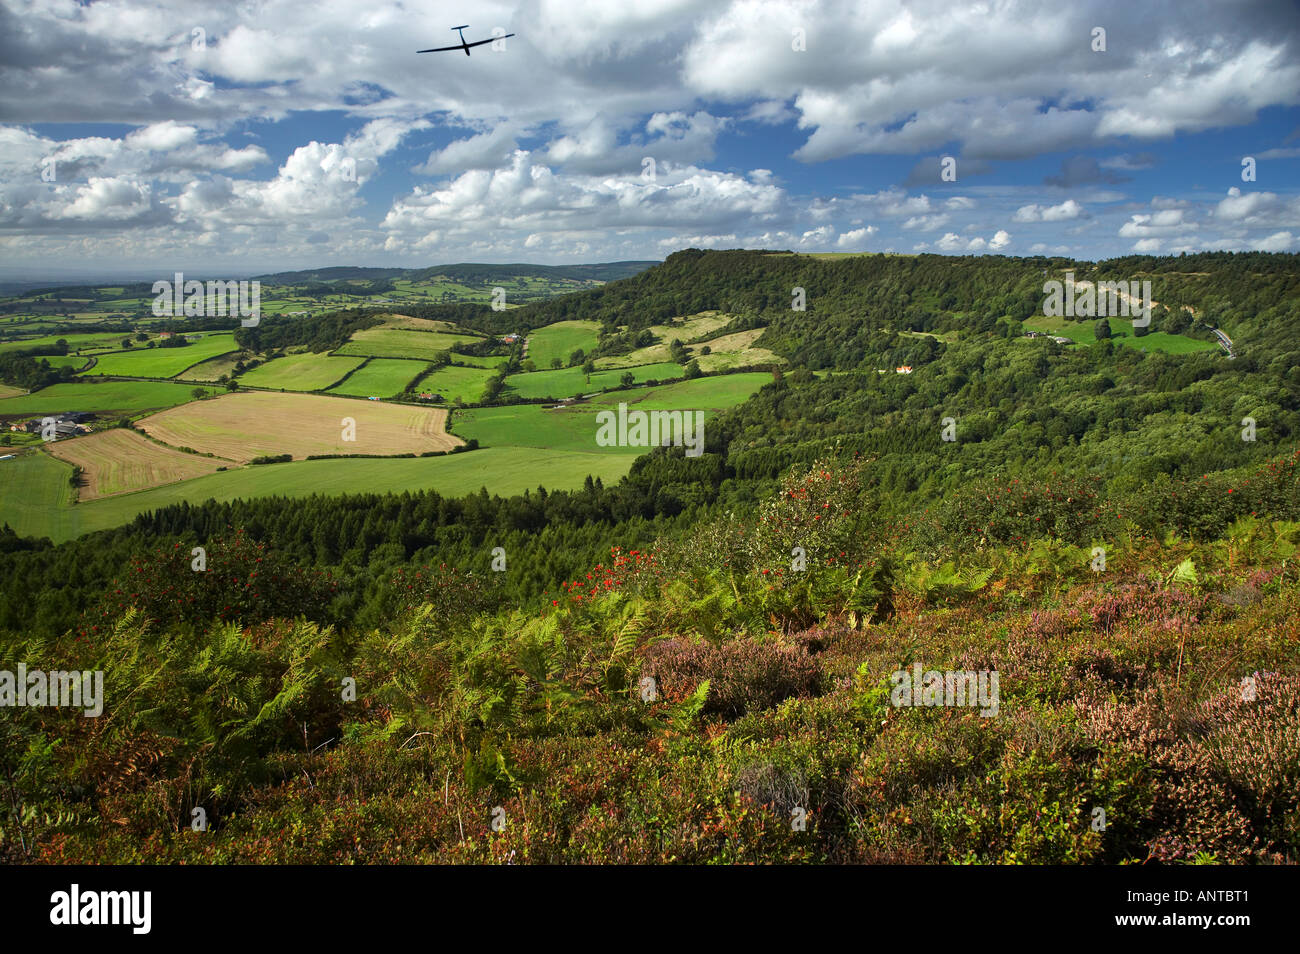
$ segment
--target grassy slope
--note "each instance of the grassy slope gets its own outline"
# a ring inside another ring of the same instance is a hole
[[[23,535],[48,536],[57,541],[126,523],[141,513],[180,502],[223,501],[263,496],[306,497],[316,494],[329,495],[433,490],[449,496],[464,496],[486,485],[490,493],[508,496],[545,486],[551,489],[575,489],[591,474],[609,483],[618,481],[628,470],[634,457],[624,454],[594,454],[500,447],[435,458],[343,459],[310,461],[248,467],[147,490],[70,506],[65,496],[70,467],[40,454],[40,463],[32,464],[26,458],[0,462],[0,467],[14,465],[13,474],[20,492],[0,497],[0,524],[7,522]]]
[[[762,386],[772,381],[772,376],[765,372],[750,372],[738,374],[708,377],[654,387],[607,393],[591,399],[590,405],[615,406],[621,402],[643,409],[705,409],[722,410],[741,403]]]
[[[70,348],[74,350],[96,347],[113,348],[118,347],[122,338],[127,336],[122,333],[101,333],[69,333],[53,334],[41,337],[8,341],[0,341],[0,352],[22,350],[45,345],[53,345],[59,340],[65,340]]]
[[[193,385],[156,382],[124,381],[110,381],[98,382],[87,381],[53,385],[38,392],[0,400],[0,416],[54,413],[78,410],[102,413],[111,411],[129,413],[165,408],[184,403],[192,399]],[[216,389],[208,388],[208,393],[216,393]]]
[[[241,359],[247,359],[248,355],[244,352],[236,351],[210,359],[192,367],[175,376],[175,380],[182,381],[209,382],[215,382],[224,374],[235,375],[234,365]]]
[[[1219,346],[1211,342],[1160,332],[1153,332],[1141,338],[1136,337],[1131,326],[1131,319],[1111,317],[1108,321],[1111,331],[1112,341],[1119,345],[1150,351],[1161,351],[1178,354],[1215,349]],[[1096,342],[1094,330],[1097,319],[1085,319],[1074,321],[1065,318],[1036,316],[1023,322],[1024,330],[1043,331],[1069,338],[1077,343],[1090,345]]]
[[[401,358],[419,358],[432,359],[438,352],[450,349],[453,344],[478,340],[468,335],[379,328],[372,328],[355,333],[350,341],[338,350],[335,354]]]
[[[684,368],[674,363],[666,362],[625,369],[598,370],[592,374],[589,382],[580,367],[516,374],[506,377],[507,386],[521,397],[528,398],[552,397],[561,398],[596,392],[605,388],[618,387],[623,372],[630,371],[638,383],[653,379],[660,380],[681,377]]]
[[[450,366],[445,366],[431,372],[420,381],[417,391],[442,394],[448,401],[462,400],[468,403],[474,403],[480,399],[487,381],[492,375],[491,371],[484,369]]]
[[[69,480],[73,467],[38,450],[31,450],[14,459],[0,461],[0,477],[7,490],[0,498],[0,525],[7,524],[19,534],[26,536],[49,536],[59,541],[77,535],[78,513],[72,504]]]
[[[303,353],[277,358],[241,375],[239,379],[240,384],[252,387],[279,388],[298,391],[312,391],[330,387],[360,365],[364,359],[357,357],[345,357],[313,353]]]
[[[559,358],[565,365],[574,350],[580,348],[589,353],[597,343],[599,323],[592,321],[573,320],[558,322],[531,332],[528,337],[528,358],[536,362],[539,369],[549,369],[553,358]]]
[[[128,351],[116,352],[99,357],[95,366],[88,372],[88,376],[117,375],[144,377],[171,377],[196,364],[216,356],[236,349],[232,334],[208,334],[201,339],[183,347],[173,348],[134,348]]]
[[[368,363],[354,371],[340,384],[330,389],[330,393],[364,396],[390,397],[398,394],[427,366],[425,362],[400,359],[371,359]]]

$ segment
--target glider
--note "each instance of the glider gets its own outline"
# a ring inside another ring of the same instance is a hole
[[[470,48],[514,36],[515,34],[511,33],[500,37],[494,37],[476,42],[468,43],[464,40],[463,31],[469,25],[463,25],[451,29],[458,31],[460,36],[461,44],[445,47],[420,50],[416,53],[451,51],[454,50],[464,50],[466,56],[470,56]]]

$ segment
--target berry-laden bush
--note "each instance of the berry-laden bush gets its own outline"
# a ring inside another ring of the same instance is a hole
[[[443,620],[464,620],[483,613],[493,612],[502,606],[503,596],[499,586],[471,572],[463,572],[444,563],[437,567],[427,566],[411,569],[399,568],[393,578],[391,588],[396,605],[391,608],[396,616],[418,606],[428,605],[432,607],[435,618]]]
[[[861,560],[878,508],[863,487],[863,472],[870,462],[859,459],[854,461],[818,460],[804,473],[792,473],[784,480],[778,493],[762,505],[758,521],[748,539],[748,552],[757,567],[770,567],[791,565],[793,547],[803,548],[808,566],[853,564]]]
[[[96,608],[88,611],[84,634],[93,634],[105,630],[133,606],[159,625],[184,624],[203,627],[215,621],[248,625],[272,619],[304,617],[319,622],[324,621],[330,598],[337,588],[328,572],[301,568],[239,529],[205,543],[202,556],[179,542],[133,560],[125,576],[117,579]]]
[[[647,651],[643,673],[653,678],[665,698],[673,702],[681,701],[707,679],[710,684],[703,712],[733,719],[748,712],[772,707],[791,697],[817,695],[822,689],[822,675],[818,662],[801,647],[745,639],[715,645],[705,641],[685,642],[674,639],[654,644]]]
[[[1177,479],[1162,474],[1131,493],[1123,508],[1138,526],[1149,532],[1167,528],[1199,540],[1208,540],[1221,536],[1234,521],[1240,518],[1257,516],[1287,520],[1300,520],[1300,450],[1290,455],[1272,458],[1256,469],[1214,473],[1195,478]]]
[[[936,517],[939,530],[946,540],[985,541],[995,543],[1021,543],[1037,537],[1051,536],[1068,540],[1086,540],[1106,525],[1110,514],[1099,498],[1101,481],[1093,477],[1055,476],[1046,480],[1026,480],[1011,478],[977,481],[956,491],[939,507]]]

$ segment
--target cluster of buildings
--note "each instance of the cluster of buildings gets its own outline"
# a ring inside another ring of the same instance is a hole
[[[1030,338],[1049,338],[1055,342],[1061,344],[1074,344],[1073,339],[1062,336],[1051,335],[1045,332],[1033,331],[1027,331],[1024,336]]]
[[[90,432],[90,428],[85,422],[93,419],[94,415],[88,412],[78,412],[74,411],[56,415],[47,415],[30,420],[15,423],[10,425],[10,431],[39,435],[42,431],[43,421],[50,417],[54,419],[55,434],[57,438],[71,437]]]

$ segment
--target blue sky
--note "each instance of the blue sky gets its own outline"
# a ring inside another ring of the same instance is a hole
[[[660,258],[685,246],[1101,257],[1214,249],[1300,251],[1300,15],[1291,3],[978,3],[823,0],[640,0],[636,5],[580,0],[477,4],[339,0],[320,6],[264,0],[240,3],[0,0],[0,261],[4,271],[252,271],[345,264],[418,266],[455,261],[558,263]],[[456,41],[448,26],[466,22],[469,40],[514,31],[501,49],[418,55],[416,49]],[[941,180],[940,157],[954,158],[956,181]],[[1255,159],[1255,179],[1243,180],[1242,158]]]

